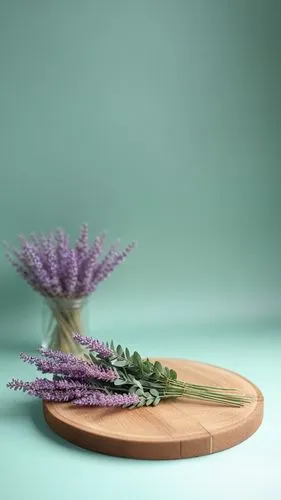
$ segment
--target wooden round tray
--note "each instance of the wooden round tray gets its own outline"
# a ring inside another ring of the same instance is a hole
[[[215,404],[179,398],[162,402],[157,407],[143,407],[135,410],[91,407],[77,408],[67,403],[59,404],[44,402],[44,416],[49,426],[59,435],[65,439],[81,447],[110,455],[143,459],[177,459],[205,455],[224,450],[240,443],[253,434],[261,424],[263,416],[263,396],[259,389],[249,381],[240,375],[218,367],[191,361],[171,359],[164,359],[160,361],[177,371],[179,379],[192,383],[221,386],[234,388],[256,397],[254,401],[241,408],[224,407]]]

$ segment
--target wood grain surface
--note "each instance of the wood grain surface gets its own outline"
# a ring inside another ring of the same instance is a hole
[[[261,424],[263,416],[263,396],[260,390],[252,383],[240,375],[218,367],[193,361],[174,359],[160,359],[164,364],[177,371],[179,379],[193,383],[235,388],[255,397],[254,401],[241,408],[224,407],[219,405],[180,398],[163,402],[155,407],[143,407],[135,410],[106,408],[76,408],[67,402],[61,404],[44,402],[44,416],[49,426],[59,435],[65,439],[81,447],[110,455],[143,459],[175,459],[199,456],[215,453],[239,444],[253,434]]]

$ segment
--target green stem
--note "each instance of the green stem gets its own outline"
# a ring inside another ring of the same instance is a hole
[[[216,386],[201,385],[197,384],[193,384],[186,382],[185,382],[178,380],[171,380],[171,378],[169,384],[175,384],[176,386],[180,386],[184,387],[188,386],[193,388],[204,389],[216,390],[225,391],[239,391],[239,389],[235,388],[228,388]]]
[[[180,397],[184,397],[192,399],[196,399],[203,400],[209,402],[213,402],[228,406],[236,407],[240,407],[244,404],[242,402],[238,402],[229,400],[224,400],[223,398],[219,398],[213,397],[210,395],[206,397],[207,396],[196,394],[198,395],[190,394],[183,394],[177,393],[179,394],[172,393],[174,394],[166,394],[160,397],[162,398],[160,399],[165,398]]]
[[[183,390],[188,389],[198,391],[203,391],[207,393],[217,394],[222,396],[226,396],[232,398],[240,398],[245,396],[241,394],[225,394],[226,390],[226,389],[218,387],[206,386],[201,386],[193,384],[186,383],[179,381],[180,382],[174,381],[169,381],[169,387],[175,387],[183,389]],[[234,389],[228,389],[231,391]]]
[[[170,394],[172,395],[178,392],[180,394],[184,397],[190,397],[197,398],[214,401],[241,405],[250,402],[250,397],[235,395],[227,394],[209,390],[201,389],[200,390],[188,387],[180,386],[178,387],[174,386],[169,388],[166,392],[167,395],[171,390]]]

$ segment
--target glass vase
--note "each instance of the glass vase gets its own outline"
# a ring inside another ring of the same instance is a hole
[[[48,298],[47,301],[49,318],[47,326],[45,329],[45,338],[42,345],[43,349],[49,349],[61,351],[65,353],[70,353],[80,357],[85,357],[85,349],[76,342],[73,338],[73,333],[79,333],[80,335],[84,335],[83,315],[84,311],[85,299]]]

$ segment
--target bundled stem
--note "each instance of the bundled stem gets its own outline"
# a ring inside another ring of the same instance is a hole
[[[240,407],[241,406],[250,401],[249,397],[241,395],[230,394],[232,393],[227,394],[223,388],[220,391],[216,389],[213,390],[209,388],[204,389],[200,387],[191,386],[187,383],[180,383],[178,384],[171,384],[164,393],[162,397],[166,398],[173,397],[187,397],[187,398],[203,400],[220,404]]]
[[[73,339],[73,331],[77,331],[81,335],[83,335],[82,320],[81,315],[84,302],[80,300],[60,299],[49,299],[48,303],[52,316],[50,337],[50,341],[47,348],[60,351],[67,353],[72,353],[78,356],[84,355],[85,351],[80,344]]]

